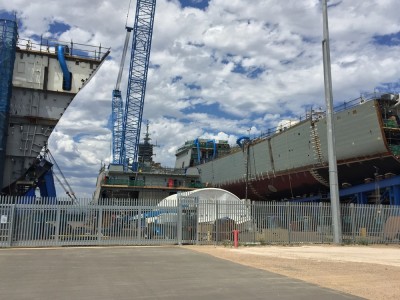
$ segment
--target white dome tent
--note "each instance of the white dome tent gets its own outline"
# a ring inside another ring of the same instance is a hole
[[[225,190],[216,188],[206,188],[172,195],[162,200],[158,205],[160,207],[176,207],[180,204],[182,208],[194,206],[197,206],[198,223],[205,223],[214,222],[218,219],[231,219],[237,224],[242,224],[251,220],[250,208],[246,204],[245,200],[242,200],[233,194]]]

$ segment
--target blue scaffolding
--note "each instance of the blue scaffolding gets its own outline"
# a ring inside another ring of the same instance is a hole
[[[10,105],[10,101],[12,89],[12,81],[17,39],[17,22],[10,20],[0,19],[0,185],[3,186],[3,173],[6,150],[8,123],[8,114]]]

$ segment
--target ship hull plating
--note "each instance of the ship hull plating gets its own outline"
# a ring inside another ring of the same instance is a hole
[[[327,153],[326,124],[325,116],[321,115],[317,118],[309,118],[289,128],[282,128],[270,136],[254,140],[242,149],[234,151],[228,155],[197,166],[200,172],[201,181],[207,185],[223,188],[235,194],[241,198],[248,198],[254,200],[281,200],[312,196],[318,194],[327,194],[329,190],[329,174]],[[400,174],[400,162],[397,154],[392,151],[393,147],[400,147],[399,128],[386,128],[386,112],[397,103],[393,101],[385,101],[379,98],[368,101],[360,101],[334,114],[334,121],[336,133],[336,151],[338,163],[338,177],[340,188],[361,184],[365,182],[378,181],[383,178]]]
[[[329,191],[329,186],[325,183],[329,183],[329,172],[328,168],[321,168],[313,171],[307,170],[298,170],[294,172],[266,177],[251,178],[247,182],[247,198],[254,200],[279,200],[292,199],[298,197],[308,197],[318,195],[326,196]],[[360,161],[356,161],[338,165],[338,180],[341,188],[344,188],[369,182],[378,182],[383,178],[387,178],[399,173],[400,168],[400,164],[398,160],[392,156],[388,156],[375,159]],[[227,190],[233,193],[242,199],[246,199],[246,180],[240,180],[233,183],[219,185],[219,187]],[[317,180],[316,176],[321,176]]]
[[[108,50],[100,55],[97,48],[93,49],[89,46],[82,45],[83,48],[72,50],[72,46],[62,45],[58,43],[33,44],[29,41],[25,44],[21,39],[15,50],[15,59],[12,80],[12,91],[9,109],[7,113],[7,133],[6,154],[4,164],[2,188],[2,193],[13,195],[23,195],[29,189],[36,186],[40,173],[34,170],[42,169],[40,161],[43,149],[47,147],[49,137],[60,119],[77,94],[92,78],[109,53]],[[69,80],[68,87],[66,87],[65,68],[69,73]],[[61,56],[60,51],[64,51]]]

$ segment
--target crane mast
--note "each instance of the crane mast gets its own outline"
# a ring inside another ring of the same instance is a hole
[[[120,160],[121,145],[122,135],[122,117],[123,107],[121,91],[114,89],[112,95],[112,122],[113,126],[112,131],[112,140],[113,144],[112,151],[112,164],[118,164]]]
[[[156,0],[137,0],[135,20],[133,30],[133,35],[128,80],[127,95],[123,117],[120,148],[119,163],[124,165],[125,169],[131,168],[135,171],[137,167],[138,151],[144,103],[147,78],[151,46]],[[114,145],[114,148],[119,146]]]

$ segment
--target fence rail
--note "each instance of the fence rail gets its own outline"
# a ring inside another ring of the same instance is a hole
[[[24,198],[0,198],[0,247],[78,246],[83,245],[144,245],[189,244],[212,245],[233,243],[233,230],[239,230],[239,244],[267,244],[332,243],[333,237],[330,203],[237,202],[215,201],[206,201],[193,198],[178,197],[177,203],[168,204],[158,201],[130,201],[138,205],[130,206],[96,205],[89,203],[76,204],[58,199],[58,204],[42,204],[52,202],[42,198],[39,204],[29,204]],[[341,204],[341,212],[343,243],[363,244],[400,243],[400,206]]]
[[[66,55],[96,60],[103,60],[108,54],[111,48],[105,48],[100,45],[99,46],[77,43],[70,41],[67,42],[40,37],[39,41],[35,40],[19,38],[17,42],[18,49],[36,51],[42,53],[49,53],[56,54],[58,45],[62,45],[66,47]]]

